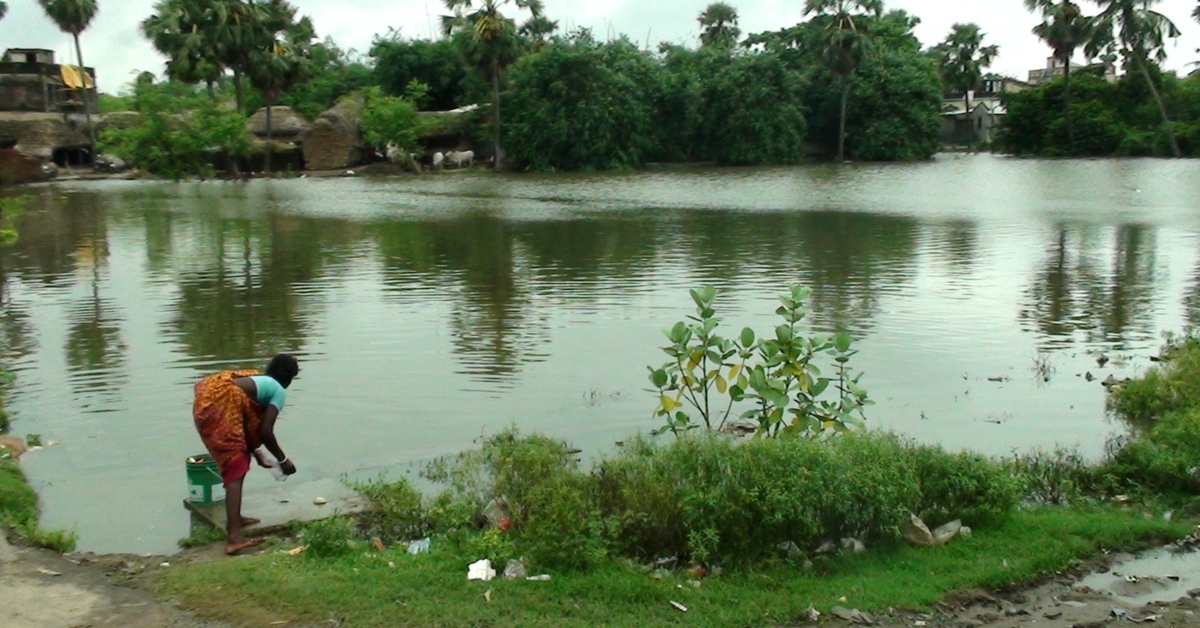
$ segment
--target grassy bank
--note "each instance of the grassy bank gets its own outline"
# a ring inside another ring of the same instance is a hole
[[[835,604],[874,612],[888,607],[919,608],[939,601],[947,592],[972,587],[1000,587],[1027,582],[1063,569],[1106,548],[1132,548],[1143,542],[1182,536],[1190,527],[1186,523],[1144,518],[1141,513],[1101,509],[1082,511],[1037,509],[1016,513],[1000,526],[935,548],[916,548],[895,544],[869,548],[868,552],[817,562],[810,570],[800,560],[731,571],[702,579],[696,588],[685,571],[674,571],[661,578],[622,561],[607,561],[587,570],[554,571],[550,582],[509,581],[467,582],[467,564],[479,557],[457,542],[436,543],[428,554],[408,555],[402,546],[323,560],[274,552],[236,560],[218,560],[165,571],[159,595],[180,600],[203,615],[246,625],[266,625],[279,620],[314,621],[335,618],[347,626],[656,626],[679,625],[685,617],[669,603],[675,601],[687,606],[686,624],[700,626],[756,626],[797,624],[810,603],[825,612]]]
[[[37,545],[61,552],[68,552],[74,549],[76,539],[74,534],[69,532],[43,530],[39,525],[38,498],[35,492],[29,485],[16,460],[9,458],[0,459],[0,528],[8,528]]]

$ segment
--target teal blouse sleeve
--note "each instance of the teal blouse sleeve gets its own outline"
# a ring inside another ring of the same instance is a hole
[[[286,390],[273,378],[269,376],[253,376],[252,379],[256,386],[257,393],[256,400],[260,405],[265,406],[270,405],[274,406],[279,410],[283,409],[286,397]]]

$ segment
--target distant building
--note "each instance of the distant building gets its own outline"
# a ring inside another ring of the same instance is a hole
[[[97,98],[93,68],[84,68],[85,73],[82,77],[76,66],[56,64],[54,51],[41,49],[8,49],[0,60],[0,112],[82,113],[84,109],[84,89],[91,94],[87,101],[91,103],[92,112],[96,114]]]
[[[994,130],[1007,111],[1001,100],[1001,94],[1018,92],[1031,88],[1030,84],[1015,78],[998,75],[990,75],[983,77],[980,90],[972,90],[966,93],[953,91],[944,95],[942,114],[943,123],[942,142],[949,145],[970,145],[979,142],[992,142]],[[969,101],[970,111],[966,111]]]
[[[1065,73],[1065,65],[1062,60],[1054,57],[1047,57],[1047,67],[1028,71],[1028,85],[1036,86],[1055,78],[1063,77]],[[1104,78],[1109,82],[1115,82],[1117,78],[1115,67],[1112,63],[1103,62],[1084,65],[1071,63],[1071,69],[1073,74],[1080,71],[1089,70],[1101,70]]]

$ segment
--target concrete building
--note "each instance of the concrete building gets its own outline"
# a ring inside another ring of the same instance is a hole
[[[1029,70],[1027,83],[1032,86],[1036,86],[1053,79],[1063,77],[1065,73],[1065,65],[1059,58],[1049,57],[1045,68]],[[1072,74],[1080,71],[1098,69],[1102,69],[1104,78],[1109,82],[1115,82],[1117,79],[1115,66],[1111,63],[1104,62],[1085,65],[1071,63]]]
[[[54,51],[39,49],[8,49],[0,60],[0,112],[80,113],[84,112],[84,87],[91,96],[85,100],[91,105],[92,113],[97,113],[97,94],[94,78],[95,74],[93,68],[84,68],[86,76],[81,76],[76,66],[56,64]]]
[[[942,114],[943,118],[942,140],[944,144],[961,146],[992,141],[994,130],[1006,112],[1002,99],[1002,94],[1022,91],[1031,88],[1030,84],[1011,77],[996,75],[988,75],[981,81],[981,90],[972,90],[965,94],[958,92],[951,92],[944,95]],[[968,99],[970,103],[970,111],[966,111]]]

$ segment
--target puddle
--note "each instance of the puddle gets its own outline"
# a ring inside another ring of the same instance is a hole
[[[1079,583],[1101,593],[1109,595],[1131,608],[1138,607],[1157,601],[1172,602],[1186,596],[1189,590],[1200,588],[1200,552],[1173,553],[1165,549],[1158,549],[1126,562],[1116,565],[1106,572],[1089,575]]]

